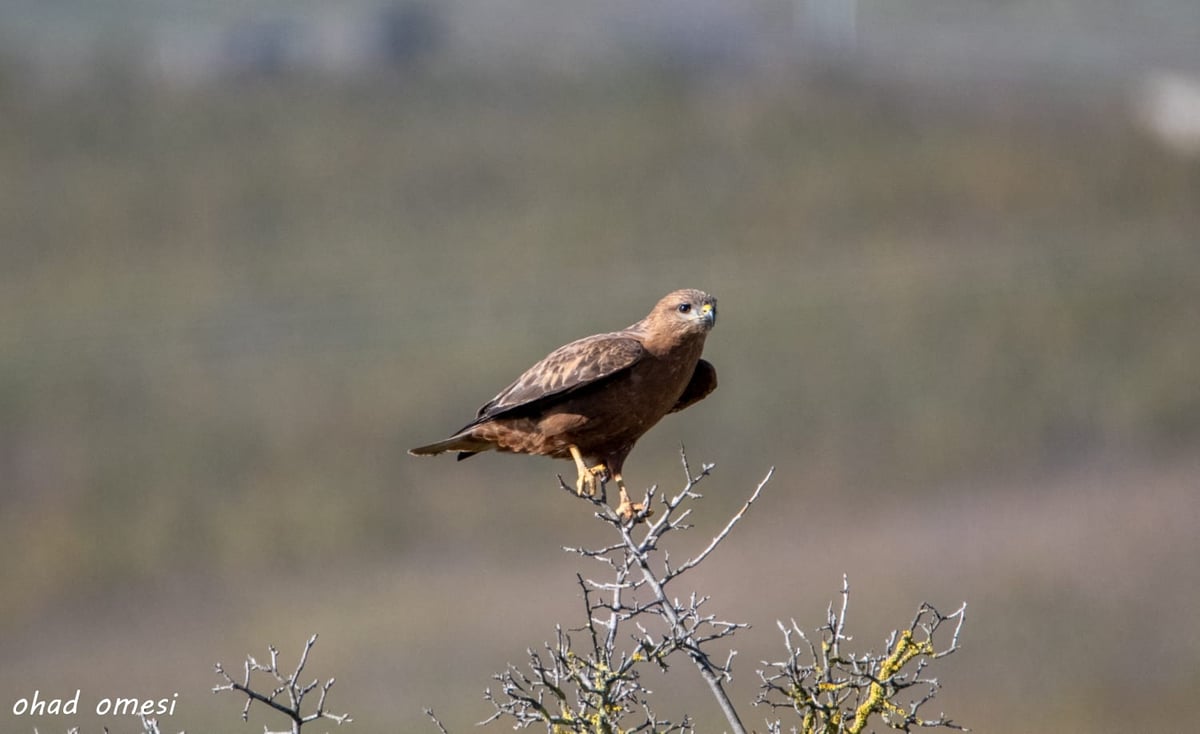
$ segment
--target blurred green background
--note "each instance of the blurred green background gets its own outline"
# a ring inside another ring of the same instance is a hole
[[[216,660],[232,669],[273,642],[292,660],[309,634],[321,633],[310,671],[338,678],[331,707],[354,714],[353,731],[427,731],[425,705],[458,732],[491,714],[481,695],[493,673],[579,618],[574,559],[559,546],[608,542],[589,510],[554,487],[569,464],[489,455],[465,463],[412,459],[404,449],[446,435],[525,367],[564,341],[635,322],[667,290],[697,286],[719,296],[722,318],[705,351],[720,372],[720,390],[648,434],[625,467],[630,486],[679,485],[678,448],[718,466],[679,555],[704,544],[773,464],[779,469],[761,504],[695,579],[718,615],[755,625],[738,637],[733,694],[752,728],[771,712],[751,708],[757,661],[783,657],[776,618],[815,628],[848,573],[855,642],[874,648],[924,600],[948,610],[969,601],[962,651],[946,661],[937,708],[977,731],[1070,732],[1182,731],[1200,680],[1200,379],[1200,143],[1198,15],[1186,2],[1107,6],[1079,25],[1080,5],[818,2],[587,7],[522,1],[412,5],[107,3],[12,3],[0,18],[0,468],[0,730],[136,732],[135,720],[12,716],[17,698],[130,696],[180,699],[163,731],[261,731],[265,715],[238,722],[239,701],[209,694]],[[692,669],[651,680],[665,712],[691,711],[705,732],[723,728]]]

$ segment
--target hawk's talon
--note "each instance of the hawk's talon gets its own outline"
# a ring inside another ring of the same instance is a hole
[[[615,478],[620,492],[619,501],[616,512],[623,522],[631,522],[635,525],[654,515],[654,511],[640,502],[636,503],[630,500],[622,477],[618,474]]]
[[[595,497],[598,490],[602,490],[607,478],[607,469],[604,464],[600,464],[580,472],[577,479],[576,486],[576,491],[578,496]]]
[[[616,509],[616,513],[623,522],[631,522],[635,525],[646,520],[654,514],[654,510],[647,507],[641,503],[633,503],[626,496],[620,503]]]
[[[572,445],[568,447],[577,468],[577,474],[576,491],[578,496],[596,497],[597,489],[603,490],[604,483],[608,480],[608,468],[603,462],[589,468],[577,446]]]

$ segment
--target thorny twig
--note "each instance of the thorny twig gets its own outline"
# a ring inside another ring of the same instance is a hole
[[[772,477],[773,469],[761,480],[745,504],[699,554],[674,567],[666,550],[658,553],[661,540],[672,531],[689,529],[690,501],[702,498],[695,488],[714,468],[707,463],[695,474],[681,448],[681,460],[687,482],[675,495],[659,495],[656,486],[646,491],[643,506],[651,509],[657,499],[657,517],[651,521],[645,511],[630,524],[604,502],[604,492],[593,498],[597,517],[615,528],[621,541],[598,549],[564,548],[568,551],[601,562],[612,572],[612,578],[602,581],[577,575],[585,608],[587,625],[571,632],[586,632],[588,644],[584,650],[575,650],[569,632],[558,627],[555,642],[546,644],[544,652],[529,650],[528,673],[514,666],[495,676],[501,690],[484,694],[497,710],[486,722],[507,716],[523,727],[540,721],[550,729],[566,731],[615,731],[619,722],[622,731],[692,732],[691,719],[672,722],[659,718],[651,709],[640,681],[640,663],[651,663],[665,669],[668,658],[679,651],[693,661],[735,733],[746,732],[723,686],[731,674],[732,651],[723,663],[714,661],[708,653],[709,644],[730,636],[747,625],[720,619],[703,608],[709,598],[692,592],[680,598],[668,595],[668,585],[703,561],[731,532]],[[622,639],[630,640],[631,648],[622,648]],[[564,489],[575,492],[559,478]]]
[[[857,655],[843,651],[843,644],[851,639],[845,633],[849,594],[848,581],[843,577],[840,609],[835,612],[832,602],[828,607],[826,623],[815,631],[817,643],[792,620],[788,626],[778,622],[788,654],[786,661],[761,663],[766,667],[758,672],[763,685],[755,703],[778,709],[790,709],[802,717],[802,732],[860,734],[872,717],[878,716],[890,728],[909,731],[915,728],[937,727],[967,731],[943,715],[925,719],[919,712],[940,690],[940,681],[925,674],[930,662],[946,657],[959,649],[959,637],[965,616],[966,603],[945,616],[930,604],[922,604],[908,628],[891,632],[883,651]],[[948,640],[939,648],[934,640],[941,628],[952,625]],[[774,734],[783,731],[778,720],[768,730]],[[909,691],[915,687],[921,691],[919,695]]]
[[[248,697],[242,712],[242,719],[248,721],[250,708],[253,702],[258,701],[287,716],[291,720],[291,734],[300,734],[303,725],[322,718],[331,720],[340,725],[352,721],[350,714],[335,714],[325,710],[326,698],[335,681],[332,677],[322,684],[317,678],[306,684],[299,682],[309,655],[317,639],[315,634],[307,640],[294,671],[287,673],[280,670],[278,658],[279,650],[273,646],[268,646],[270,662],[266,664],[260,663],[252,656],[248,656],[244,664],[244,676],[241,683],[228,674],[221,663],[215,664],[215,672],[227,681],[212,688],[213,692],[239,692]],[[251,675],[255,672],[263,672],[273,678],[276,685],[268,695],[251,688]],[[303,699],[315,690],[320,690],[315,712],[302,714]]]

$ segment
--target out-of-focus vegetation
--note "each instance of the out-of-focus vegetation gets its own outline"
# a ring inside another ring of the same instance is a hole
[[[343,665],[383,671],[382,689],[417,690],[415,681],[385,679],[442,633],[408,627],[382,642],[354,637],[416,609],[449,625],[470,610],[446,611],[466,594],[503,619],[559,591],[569,605],[569,577],[540,577],[571,532],[588,533],[587,510],[553,491],[555,463],[484,456],[463,464],[412,460],[403,450],[449,432],[530,362],[567,339],[636,321],[663,292],[689,285],[718,295],[722,317],[706,352],[721,372],[721,389],[702,404],[666,421],[635,450],[626,474],[632,485],[671,481],[679,441],[731,482],[780,466],[776,534],[789,535],[788,522],[829,526],[829,558],[805,558],[839,575],[878,559],[833,556],[840,537],[918,495],[963,493],[984,483],[998,493],[956,525],[967,535],[934,547],[922,574],[961,581],[952,596],[1049,616],[1056,603],[1051,591],[1031,592],[1045,557],[1021,555],[1022,537],[990,536],[986,579],[960,577],[971,531],[1038,501],[1038,476],[1076,466],[1176,464],[1200,447],[1200,167],[1145,140],[1116,98],[1058,101],[1049,90],[1004,88],[955,99],[839,77],[782,74],[708,82],[636,66],[583,78],[465,74],[433,66],[414,73],[337,82],[312,78],[256,79],[218,87],[168,88],[111,76],[82,87],[44,91],[7,72],[0,87],[0,504],[0,534],[9,550],[0,571],[0,628],[34,630],[0,642],[11,660],[0,680],[4,696],[41,685],[30,670],[70,686],[167,639],[196,641],[187,659],[164,661],[156,676],[197,668],[244,649],[320,631]],[[954,710],[982,730],[1065,731],[1080,702],[1130,681],[1114,670],[1013,669],[999,691],[988,682],[1018,645],[967,638],[946,696],[987,702]],[[1103,648],[1146,628],[1113,630],[1130,598],[1165,605],[1197,601],[1194,565],[1163,550],[1158,603],[1128,576],[1114,593],[1071,608],[1072,625]],[[419,719],[422,704],[467,722],[493,662],[474,670],[426,670],[434,701],[382,695],[373,703],[345,703],[367,727]],[[261,579],[304,572],[389,588],[391,596],[327,598],[280,623],[254,590],[297,604],[299,594]],[[51,638],[66,614],[105,637],[126,605],[158,604],[166,595],[175,614],[99,646]],[[1005,703],[1029,694],[1021,675],[1054,687],[1033,721],[1008,722]],[[1156,646],[1180,645],[1171,672],[1196,651],[1196,623],[1154,636]],[[503,661],[530,638],[498,621],[494,653]],[[1088,487],[1078,488],[1056,518],[1089,512]],[[1171,493],[1175,519],[1197,518],[1188,493]],[[795,597],[820,610],[827,599],[807,599],[805,572],[797,569]],[[193,721],[209,721],[213,702],[192,698]],[[1090,555],[1085,537],[1052,553]],[[756,625],[801,612],[772,606]],[[1024,640],[1053,659],[1053,639]],[[898,607],[935,597],[916,589]],[[1172,524],[1181,549],[1197,548]],[[971,634],[988,635],[986,611]],[[89,618],[85,605],[117,610]]]

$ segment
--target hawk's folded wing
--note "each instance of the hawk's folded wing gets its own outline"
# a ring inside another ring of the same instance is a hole
[[[615,332],[587,337],[560,347],[527,370],[510,385],[479,409],[475,420],[463,429],[499,416],[533,408],[547,399],[561,396],[601,382],[631,367],[645,356],[645,350],[639,341],[623,332]]]

